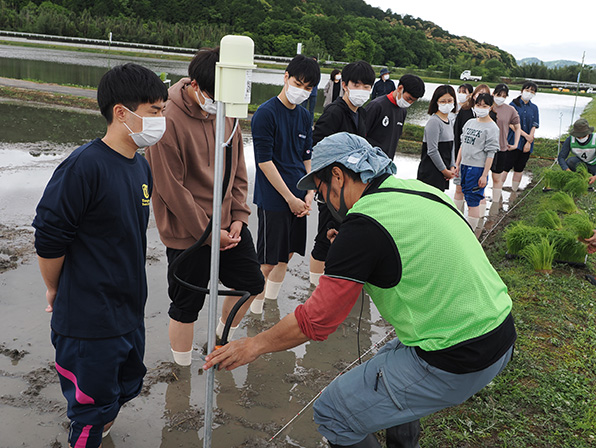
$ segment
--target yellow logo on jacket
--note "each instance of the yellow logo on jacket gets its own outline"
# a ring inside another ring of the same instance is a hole
[[[142,206],[149,206],[150,201],[150,197],[149,193],[148,186],[147,184],[143,184],[142,187],[142,189],[144,197],[142,200]]]

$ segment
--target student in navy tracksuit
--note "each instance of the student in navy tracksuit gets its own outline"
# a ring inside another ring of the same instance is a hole
[[[147,291],[145,267],[146,237],[152,181],[149,165],[143,156],[136,153],[137,149],[156,143],[165,132],[165,118],[161,115],[168,95],[166,87],[154,72],[135,64],[116,66],[103,76],[98,87],[98,104],[107,122],[107,134],[76,149],[54,172],[37,207],[35,220],[35,245],[39,260],[40,270],[47,289],[48,312],[52,312],[51,339],[56,351],[56,366],[63,393],[68,402],[67,414],[70,420],[69,446],[73,448],[93,448],[101,446],[102,433],[110,428],[122,405],[140,393],[146,369],[143,362],[145,340],[144,313]]]

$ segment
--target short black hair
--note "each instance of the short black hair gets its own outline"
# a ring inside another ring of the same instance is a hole
[[[418,99],[424,96],[425,90],[425,85],[423,80],[419,77],[415,75],[410,74],[406,74],[401,77],[399,81],[399,85],[403,85],[404,89],[404,93],[407,92],[413,97]]]
[[[522,91],[526,89],[531,89],[535,92],[539,91],[538,90],[538,87],[536,83],[531,81],[528,81],[524,82],[521,89]]]
[[[353,180],[361,180],[360,174],[355,172],[352,170],[346,167],[342,164],[337,162],[335,162],[327,166],[316,172],[315,175],[321,182],[326,184],[330,184],[332,177],[332,171],[333,167],[337,167],[341,169],[345,174]]]
[[[290,77],[293,77],[297,80],[311,87],[316,87],[320,81],[320,69],[316,60],[312,58],[306,57],[303,55],[296,55],[290,62],[286,68],[286,71]]]
[[[436,88],[430,101],[428,110],[428,114],[431,115],[435,114],[438,110],[438,102],[439,98],[448,93],[454,100],[452,112],[454,111],[456,106],[457,102],[455,91],[452,86],[448,85],[441,85]]]
[[[111,124],[113,119],[113,107],[117,104],[122,104],[130,110],[135,111],[140,104],[155,103],[161,100],[167,101],[168,97],[168,91],[163,82],[156,73],[140,65],[132,63],[125,64],[116,66],[104,74],[99,83],[97,90],[97,100],[101,113],[105,118],[108,124]]]
[[[472,94],[474,90],[474,88],[471,84],[467,83],[463,83],[458,87],[458,91],[462,88],[463,88],[470,94]]]
[[[338,69],[333,69],[331,73],[330,74],[330,79],[333,80],[336,78],[334,77],[338,74],[341,74],[341,71]]]
[[[196,81],[202,91],[207,92],[212,97],[214,97],[215,83],[215,72],[216,64],[219,60],[219,47],[214,48],[203,48],[198,51],[189,64],[188,71],[190,79]]]
[[[342,70],[341,77],[342,75],[342,81],[347,85],[350,80],[354,83],[359,82],[363,84],[372,86],[375,82],[376,76],[374,70],[370,64],[365,61],[361,60],[359,61],[347,64]]]
[[[509,93],[509,89],[507,85],[502,83],[496,86],[493,91],[493,96],[498,96],[501,92],[505,92],[507,96]]]
[[[493,106],[494,102],[493,96],[487,93],[482,93],[477,96],[475,100],[475,104],[480,104],[481,102],[485,102],[483,103],[488,106]]]

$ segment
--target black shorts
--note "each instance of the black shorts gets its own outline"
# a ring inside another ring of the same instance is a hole
[[[516,150],[514,151],[509,151],[512,153],[510,159],[510,165],[506,171],[510,171],[512,167],[515,172],[520,173],[524,170],[527,163],[530,157],[531,152],[524,152],[521,150]]]
[[[495,156],[491,167],[491,171],[498,174],[504,172],[504,171],[508,172],[514,164],[511,161],[513,151],[498,151]]]
[[[331,243],[327,236],[328,229],[339,229],[340,225],[332,216],[326,204],[318,203],[318,224],[317,235],[316,235],[313,248],[310,255],[316,260],[325,262]]]
[[[276,211],[264,210],[258,207],[258,229],[257,252],[259,264],[276,265],[279,263],[288,263],[290,253],[297,253],[303,256],[305,254],[307,225],[306,216],[299,218],[288,209],[287,211]]]
[[[264,280],[256,254],[251,234],[245,224],[241,232],[241,241],[236,247],[220,252],[220,270],[219,277],[221,282],[225,287],[236,290],[247,291],[252,295],[256,295],[262,292],[264,288]],[[199,311],[203,308],[205,297],[204,293],[188,289],[177,282],[168,271],[168,292],[171,302],[168,314],[173,319],[182,323],[191,323],[197,320]],[[189,256],[179,267],[177,271],[177,276],[186,282],[206,288],[210,279],[210,267],[211,247],[204,245]],[[184,251],[176,249],[167,248],[168,266]]]

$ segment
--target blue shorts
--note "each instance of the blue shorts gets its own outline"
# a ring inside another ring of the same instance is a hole
[[[324,391],[314,406],[314,420],[319,426],[319,431],[333,444],[350,446],[361,441],[369,434],[388,428],[417,420],[445,408],[460,404],[485,387],[502,371],[512,357],[513,346],[497,361],[487,368],[477,372],[461,374],[452,373],[433,367],[419,357],[414,348],[403,345],[397,338],[388,343],[371,359],[334,380]]]
[[[480,201],[484,199],[484,194],[485,188],[478,188],[478,182],[484,170],[482,167],[475,167],[464,165],[460,165],[461,187],[468,207],[475,207],[479,206]]]
[[[66,337],[52,332],[51,339],[56,351],[55,367],[59,375],[62,392],[68,402],[67,413],[71,423],[68,441],[72,448],[96,448],[101,445],[103,426],[115,419],[122,405],[137,396],[141,390],[146,369],[143,360],[145,344],[145,329],[142,324],[138,329],[123,336],[104,339],[81,339]]]

